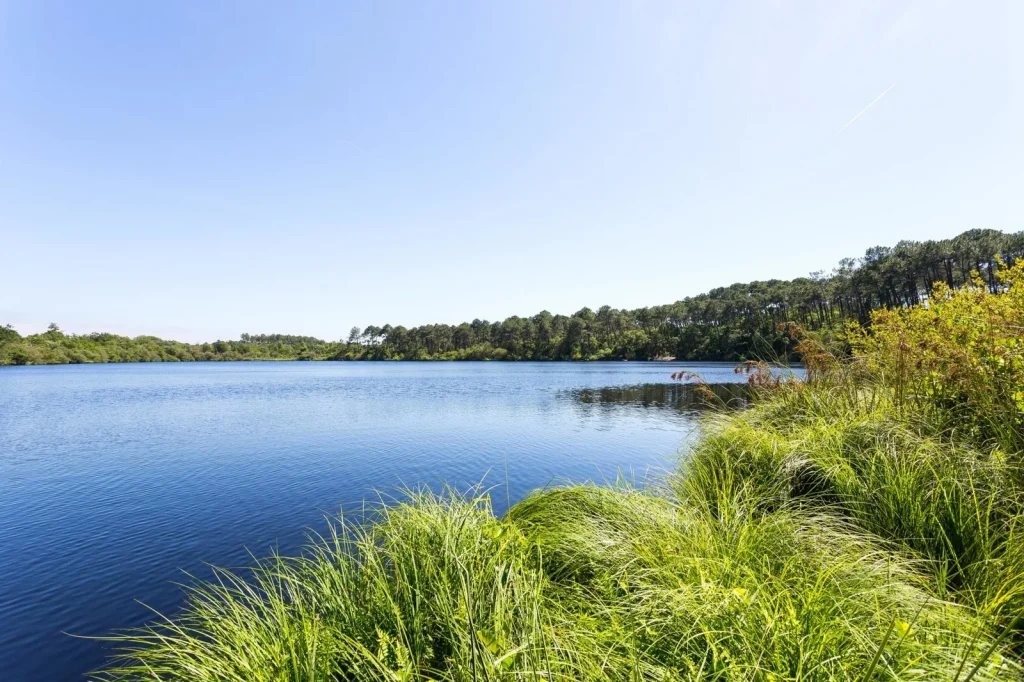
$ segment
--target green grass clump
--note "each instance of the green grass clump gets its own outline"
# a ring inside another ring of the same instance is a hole
[[[114,639],[122,647],[114,666],[101,675],[104,679],[221,681],[490,679],[510,670],[568,670],[572,663],[551,640],[542,598],[543,575],[527,550],[528,541],[512,526],[495,519],[485,498],[440,497],[426,492],[413,494],[404,504],[381,508],[373,523],[338,523],[298,558],[274,557],[257,565],[248,579],[219,570],[217,581],[191,588],[184,615]]]
[[[582,486],[537,493],[513,507],[503,519],[493,517],[488,498],[416,493],[401,504],[381,508],[373,522],[339,523],[298,558],[274,557],[257,565],[247,577],[220,571],[217,580],[193,587],[183,615],[113,638],[120,654],[99,679],[184,681],[440,680],[911,680],[1010,679],[1019,672],[1004,649],[992,646],[996,632],[972,609],[939,599],[921,568],[837,517],[787,507],[760,514],[739,499],[728,514],[710,515],[707,508],[671,492]]]
[[[937,599],[930,592],[927,580],[912,562],[900,559],[865,534],[832,516],[782,509],[763,515],[738,506],[722,518],[710,518],[705,509],[638,491],[579,487],[539,494],[512,508],[508,518],[535,542],[551,581],[548,592],[579,630],[593,630],[609,664],[607,679],[724,680],[816,680],[859,679],[881,649],[880,663],[866,679],[954,680],[965,658],[978,657],[979,642],[972,638],[986,627],[968,610]],[[994,679],[1010,670],[994,667],[979,669],[980,679]],[[890,625],[898,629],[899,637],[884,646],[882,642]]]
[[[707,435],[698,443],[688,463],[671,480],[678,492],[720,516],[734,499],[751,499],[761,511],[796,506],[835,514],[921,560],[921,567],[931,575],[940,598],[951,598],[1011,623],[1024,613],[1024,549],[1020,460],[998,449],[956,440],[955,434],[939,431],[923,417],[896,410],[892,401],[860,390],[852,394],[833,386],[799,387],[779,393],[746,413],[719,418],[707,426]]]

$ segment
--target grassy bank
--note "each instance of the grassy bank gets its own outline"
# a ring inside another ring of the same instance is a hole
[[[1024,536],[1021,410],[1024,406],[1024,270],[1024,263],[1003,274],[1003,287],[938,288],[927,306],[877,314],[869,334],[852,327],[841,337],[852,357],[805,337],[801,346],[810,371],[806,383],[780,383],[752,368],[759,399],[750,410],[717,414],[706,422],[703,437],[675,471],[647,490],[580,486],[536,492],[497,519],[486,495],[416,493],[359,524],[339,519],[328,536],[315,539],[304,556],[266,560],[244,579],[229,573],[193,590],[184,615],[114,639],[122,654],[101,678],[135,680],[751,680],[767,682],[827,680],[1020,680],[1024,627]]]

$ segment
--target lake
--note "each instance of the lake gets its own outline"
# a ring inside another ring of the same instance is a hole
[[[702,374],[708,382],[741,382],[730,363],[336,363],[270,362],[256,363],[140,364],[0,368],[0,678],[8,682],[75,680],[105,662],[105,644],[68,635],[95,636],[148,621],[152,614],[136,599],[165,614],[181,605],[183,570],[203,577],[205,562],[228,567],[243,566],[274,549],[291,554],[301,549],[306,528],[324,528],[324,516],[406,485],[490,485],[497,512],[535,488],[572,481],[612,481],[621,476],[640,483],[671,465],[699,419],[692,392],[668,377],[681,367]]]

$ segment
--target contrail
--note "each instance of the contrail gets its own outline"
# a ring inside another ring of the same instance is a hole
[[[888,93],[893,88],[895,84],[892,84],[884,91],[873,100],[845,124],[836,134],[837,136],[852,124]]]

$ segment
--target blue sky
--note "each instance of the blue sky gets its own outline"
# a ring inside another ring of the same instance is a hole
[[[627,307],[664,303],[737,281],[806,275],[879,243],[952,236],[971,227],[1024,230],[1024,2],[593,2],[323,2],[0,2],[0,321],[31,333],[54,321],[72,332],[146,333],[193,341],[272,331],[341,338],[352,325],[448,322],[610,306]]]

